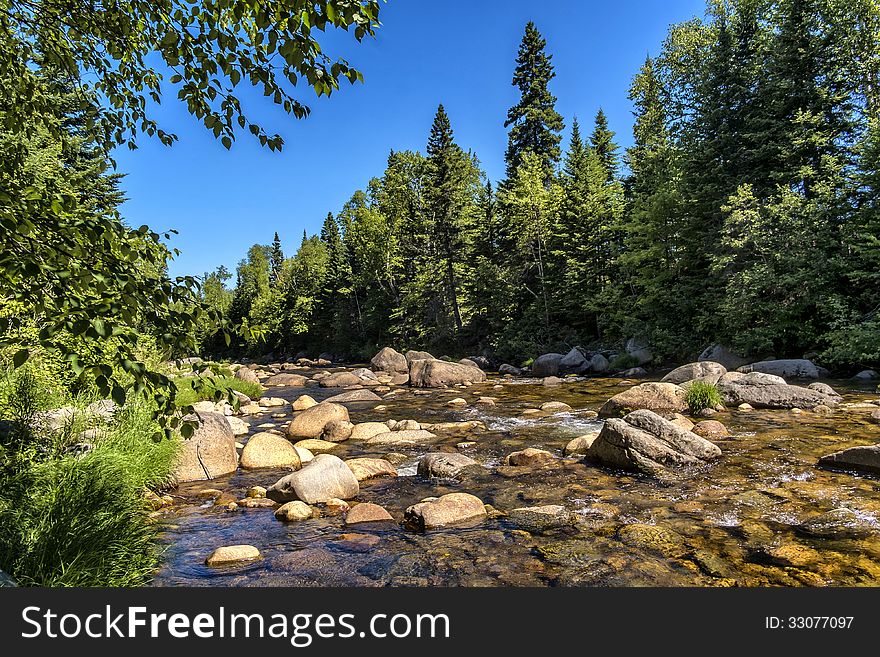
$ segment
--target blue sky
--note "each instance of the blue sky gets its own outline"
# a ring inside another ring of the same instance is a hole
[[[575,115],[588,133],[597,109],[602,106],[621,146],[631,144],[632,108],[626,96],[629,83],[648,53],[656,55],[670,24],[704,14],[705,0],[563,0],[543,3],[532,0],[391,0],[382,6],[381,26],[375,39],[358,44],[346,33],[328,35],[323,42],[328,53],[342,56],[364,73],[366,83],[350,86],[346,81],[338,94],[317,100],[310,89],[300,88],[298,97],[312,107],[312,115],[303,121],[286,116],[258,93],[239,87],[245,110],[269,130],[285,137],[285,150],[274,154],[244,133],[228,152],[177,101],[173,89],[153,114],[163,128],[177,133],[181,140],[169,148],[143,136],[138,150],[118,149],[115,155],[128,198],[122,212],[131,225],[147,224],[156,230],[177,229],[179,234],[170,244],[182,253],[170,266],[171,275],[201,274],[223,264],[232,271],[252,243],[269,243],[277,230],[287,255],[293,255],[304,231],[317,232],[328,211],[337,212],[354,191],[382,173],[389,150],[424,149],[434,112],[441,101],[449,114],[458,144],[475,151],[493,182],[503,177],[506,131],[503,125],[507,109],[518,100],[511,80],[517,48],[526,22],[533,20],[547,41],[557,74],[551,85],[568,130]]]

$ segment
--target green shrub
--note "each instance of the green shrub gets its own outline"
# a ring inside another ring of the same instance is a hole
[[[639,366],[639,362],[637,358],[628,353],[620,354],[610,361],[609,366],[610,371],[622,371]]]
[[[687,389],[686,398],[686,402],[691,413],[695,414],[707,408],[713,408],[723,402],[720,393],[714,384],[698,381],[691,383]]]
[[[257,399],[263,395],[264,390],[261,385],[231,377],[218,376],[209,378],[179,378],[175,380],[177,391],[176,403],[180,406],[185,406],[204,400],[216,400],[225,396],[229,390],[238,391],[253,399]]]

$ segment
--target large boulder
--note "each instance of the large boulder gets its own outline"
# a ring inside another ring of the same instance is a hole
[[[459,476],[467,470],[480,468],[479,464],[473,459],[463,454],[455,453],[432,452],[427,454],[422,457],[418,464],[418,474],[425,477],[450,478],[455,478]]]
[[[573,373],[583,373],[589,369],[589,363],[578,347],[573,347],[559,362],[559,371]]]
[[[384,347],[370,360],[371,364],[374,370],[392,373],[408,373],[408,363],[406,357],[402,354],[390,347]]]
[[[330,454],[319,454],[299,470],[280,479],[267,490],[266,496],[277,502],[300,500],[308,504],[324,503],[331,499],[351,499],[359,493],[359,484],[351,469],[339,458]]]
[[[706,348],[698,357],[697,361],[710,361],[718,363],[722,365],[728,370],[735,370],[740,367],[747,365],[750,361],[737,355],[722,345],[718,344],[714,344]]]
[[[661,383],[650,382],[637,385],[610,398],[601,408],[599,412],[599,417],[619,417],[637,409],[645,409],[660,413],[681,413],[687,409],[686,392],[683,388],[671,383]]]
[[[296,374],[283,372],[274,375],[265,380],[264,384],[271,386],[279,386],[302,387],[307,385],[308,379],[304,376]]]
[[[484,372],[478,368],[460,364],[437,360],[413,360],[410,365],[410,384],[415,387],[436,388],[465,383],[481,382],[487,380]]]
[[[325,377],[321,378],[319,383],[321,387],[346,387],[350,386],[361,385],[363,382],[361,378],[351,372],[344,371],[331,374]]]
[[[248,368],[242,367],[235,371],[234,377],[235,379],[259,385],[260,383],[259,379],[255,371]]]
[[[606,372],[610,368],[610,363],[606,357],[600,353],[597,353],[592,356],[589,363],[590,367],[590,371],[597,374]]]
[[[338,403],[375,402],[380,402],[381,398],[373,392],[367,389],[357,389],[338,394],[325,400],[325,402]]]
[[[661,476],[671,468],[701,463],[721,456],[721,450],[711,442],[670,422],[652,411],[643,409],[631,412],[622,419],[614,418],[607,420],[599,435],[587,451],[585,460],[616,468],[635,471],[654,476]]]
[[[322,402],[303,411],[291,420],[287,428],[287,435],[292,438],[317,438],[321,436],[326,426],[335,421],[349,421],[348,411],[345,406],[333,403]]]
[[[293,444],[283,437],[272,433],[262,432],[253,435],[248,441],[241,453],[241,466],[248,469],[289,467],[298,470],[301,466],[301,459]]]
[[[756,372],[774,375],[786,378],[818,379],[822,374],[822,370],[809,360],[805,359],[781,359],[775,360],[761,361],[737,368],[737,371],[744,373]]]
[[[175,476],[178,482],[209,480],[235,471],[238,465],[238,460],[232,428],[224,415],[211,412],[204,412],[185,416],[183,421],[192,421],[198,424],[191,438],[183,440],[183,448],[179,455],[175,471]]]
[[[625,347],[625,352],[635,360],[637,365],[643,365],[653,361],[653,356],[648,344],[644,341],[634,337],[629,339]]]
[[[820,391],[788,384],[781,377],[771,374],[752,372],[746,374],[739,372],[727,372],[716,384],[725,404],[736,406],[743,404],[748,404],[755,408],[793,408],[812,409],[821,405],[832,406],[841,401],[839,397],[827,395]]]
[[[879,374],[874,370],[870,369],[866,369],[861,371],[854,375],[853,379],[859,381],[871,381],[880,378],[880,374]]]
[[[405,514],[405,522],[409,527],[423,530],[444,527],[461,523],[478,521],[483,519],[488,515],[482,501],[473,495],[466,493],[449,493],[438,498],[418,503],[407,508]]]
[[[424,351],[410,350],[406,352],[405,357],[408,367],[412,365],[413,362],[421,360],[436,360],[434,356],[428,352]]]
[[[876,445],[854,447],[840,451],[821,457],[818,462],[819,466],[831,469],[844,470],[852,470],[874,474],[880,474],[880,444]]]
[[[532,362],[531,370],[531,374],[536,377],[557,376],[560,372],[561,362],[565,356],[558,353],[548,353],[540,356]]]
[[[700,361],[693,363],[683,365],[673,370],[663,377],[661,381],[676,384],[680,384],[697,379],[705,382],[714,384],[725,374],[727,373],[727,369],[721,364],[713,361]]]

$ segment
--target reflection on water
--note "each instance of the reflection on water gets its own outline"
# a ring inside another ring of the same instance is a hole
[[[878,398],[876,394],[847,387],[850,383],[830,382],[846,399],[830,416],[784,411],[727,411],[716,416],[734,435],[718,442],[725,455],[718,461],[689,471],[674,481],[662,482],[582,464],[575,458],[562,458],[562,449],[571,438],[600,428],[602,422],[583,415],[625,388],[615,379],[583,379],[548,388],[536,380],[496,381],[420,396],[409,390],[383,402],[387,410],[351,409],[352,422],[412,418],[422,423],[481,420],[487,429],[439,432],[436,445],[376,449],[349,440],[335,452],[343,458],[401,452],[408,457],[397,467],[402,476],[363,482],[358,500],[381,504],[399,521],[406,507],[426,497],[457,491],[471,492],[501,512],[524,506],[561,504],[576,514],[577,524],[542,534],[528,534],[500,515],[474,527],[415,533],[398,526],[346,528],[341,516],[288,524],[276,521],[270,509],[240,509],[231,513],[198,498],[197,491],[210,486],[240,498],[250,486],[272,484],[283,471],[240,472],[217,481],[180,486],[175,506],[163,518],[166,553],[155,585],[446,586],[649,585],[752,586],[775,585],[877,585],[880,581],[880,480],[813,468],[819,456],[848,447],[877,442],[880,430],[867,422],[867,409],[849,405]],[[459,482],[417,477],[415,465],[423,452],[436,450],[461,451],[488,468]],[[215,547],[240,543],[256,545],[264,555],[261,561],[225,569],[207,569],[203,560]],[[533,469],[502,466],[506,454],[529,446],[549,450],[561,458],[551,466]],[[574,411],[541,417],[523,417],[523,411],[551,400],[568,403]],[[457,396],[473,402],[482,395],[496,398],[496,406],[447,407],[446,402]],[[304,389],[273,388],[270,394],[295,399]],[[824,523],[825,513],[846,508],[854,513]],[[319,400],[339,391],[309,388],[307,392]],[[475,441],[473,447],[455,448],[462,441]],[[251,421],[255,425],[266,421],[267,415]]]

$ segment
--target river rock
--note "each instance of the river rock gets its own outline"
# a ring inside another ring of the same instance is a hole
[[[385,433],[388,431],[388,427],[385,423],[377,422],[362,422],[354,425],[350,438],[352,440],[366,440],[381,433]]]
[[[251,561],[260,558],[261,554],[259,550],[255,547],[250,545],[234,545],[216,548],[207,558],[205,563],[210,567],[222,566],[247,561]]]
[[[350,372],[343,371],[331,374],[320,379],[319,385],[324,388],[333,387],[345,387],[358,385],[362,384],[362,380],[357,376]]]
[[[309,504],[321,503],[333,498],[348,499],[355,497],[359,491],[358,482],[351,470],[340,458],[330,454],[319,454],[301,469],[282,478],[267,489],[267,497],[279,502],[284,502],[298,499]]]
[[[339,443],[332,442],[319,439],[306,439],[298,441],[294,445],[295,448],[304,449],[314,454],[330,453],[340,447]]]
[[[459,453],[449,453],[433,452],[425,455],[419,460],[417,472],[422,477],[457,478],[465,471],[478,469],[482,468],[474,459]]]
[[[390,347],[384,347],[370,360],[371,364],[374,370],[392,373],[406,373],[408,370],[408,365],[405,356]]]
[[[282,398],[276,397],[263,397],[258,400],[259,405],[266,407],[278,407],[286,405],[287,401]]]
[[[626,343],[625,350],[628,355],[635,359],[637,365],[643,365],[649,363],[653,360],[653,355],[646,341],[633,337]]]
[[[562,453],[567,456],[576,455],[581,455],[586,454],[589,449],[600,433],[598,431],[576,437],[567,443]]]
[[[366,444],[371,446],[392,445],[419,445],[428,443],[432,441],[436,438],[436,434],[421,429],[419,430],[411,430],[389,431],[373,436],[366,441]]]
[[[596,353],[591,358],[589,362],[589,371],[595,374],[601,374],[607,372],[610,366],[610,363],[606,357],[600,353]]]
[[[820,405],[832,406],[839,402],[839,398],[831,397],[816,390],[788,384],[779,376],[765,373],[753,372],[748,373],[728,372],[716,384],[724,402],[729,405],[749,404],[754,408],[804,408],[811,409]]]
[[[314,458],[314,454],[308,449],[299,445],[295,443],[294,448],[300,458],[301,464],[309,463]]]
[[[874,424],[880,424],[880,410],[875,410],[870,413],[868,421]]]
[[[698,357],[698,361],[712,361],[720,364],[728,370],[735,370],[740,367],[747,365],[750,361],[737,355],[727,348],[718,344],[707,347]]]
[[[265,385],[276,386],[302,387],[307,385],[308,379],[304,376],[296,374],[282,372],[274,375],[265,380]]]
[[[274,511],[275,518],[282,521],[291,522],[303,521],[313,517],[313,510],[309,505],[299,500],[296,500],[285,503]]]
[[[871,368],[866,370],[862,370],[852,378],[858,381],[870,381],[880,379],[880,374]]]
[[[374,402],[379,402],[382,398],[370,390],[366,389],[358,389],[349,391],[332,396],[325,400],[325,402],[336,403]]]
[[[671,383],[657,383],[651,382],[637,385],[610,398],[601,408],[599,412],[599,417],[618,417],[634,410],[645,409],[660,413],[681,413],[687,409],[686,392],[683,388]]]
[[[821,393],[833,397],[841,397],[830,385],[823,383],[815,382],[808,385],[807,388]]]
[[[816,465],[822,467],[840,470],[852,470],[874,474],[880,474],[880,444],[867,446],[859,446],[846,449],[821,457]]]
[[[508,519],[514,523],[521,529],[531,532],[542,532],[547,530],[574,524],[576,516],[560,505],[543,505],[545,506],[524,507],[511,510],[508,515]]]
[[[505,464],[513,466],[518,466],[537,467],[555,461],[554,455],[548,451],[530,447],[523,450],[511,453],[505,459]]]
[[[722,451],[711,442],[689,431],[682,429],[654,412],[643,409],[631,412],[622,419],[614,418],[607,420],[599,435],[586,454],[586,460],[612,467],[641,472],[656,476],[665,474],[668,468],[699,463],[719,457]]]
[[[500,365],[498,370],[500,374],[505,375],[519,376],[523,373],[521,369],[509,364],[505,363]]]
[[[566,372],[581,373],[589,370],[589,363],[581,351],[578,347],[573,347],[559,362],[559,370]]]
[[[434,356],[428,352],[424,351],[410,350],[405,353],[405,358],[409,367],[414,361],[423,360],[435,360]]]
[[[648,372],[644,368],[640,367],[634,367],[620,372],[620,377],[631,378],[644,378],[648,376]]]
[[[690,430],[697,435],[710,440],[727,437],[731,436],[728,430],[722,423],[715,420],[703,420],[695,425]]]
[[[785,378],[820,378],[822,370],[809,360],[805,359],[780,359],[775,360],[762,361],[754,363],[737,368],[737,371],[744,373],[757,372],[779,376]]]
[[[354,426],[349,420],[333,420],[326,425],[320,439],[331,442],[342,442],[348,440],[352,432]]]
[[[258,385],[260,384],[260,380],[255,371],[248,368],[239,368],[234,374],[235,379]]]
[[[292,437],[317,438],[322,434],[327,425],[334,421],[349,421],[349,415],[346,407],[338,404],[322,402],[298,414],[289,424],[287,428],[287,436]]]
[[[193,421],[198,423],[193,435],[188,439],[183,440],[183,447],[179,455],[175,471],[175,477],[178,482],[209,480],[236,470],[238,463],[238,457],[235,445],[235,437],[231,427],[225,416],[221,414],[208,412],[186,415],[183,421]]]
[[[725,374],[727,373],[727,369],[719,363],[711,361],[700,361],[693,363],[683,365],[673,370],[663,377],[661,381],[676,384],[680,384],[694,380],[699,380],[714,384]]]
[[[312,407],[317,405],[318,403],[315,399],[308,395],[302,395],[292,402],[292,411],[301,411],[306,410]]]
[[[449,493],[438,498],[413,505],[406,509],[405,516],[405,522],[411,528],[423,530],[439,528],[462,523],[478,521],[486,518],[487,513],[483,502],[475,496],[467,493]]]
[[[478,368],[439,360],[415,360],[410,363],[410,385],[422,388],[436,388],[467,383],[481,382],[487,380],[484,372]]]
[[[350,508],[345,518],[345,524],[350,525],[363,523],[382,522],[393,521],[393,518],[385,508],[376,504],[366,503],[360,503]]]
[[[234,436],[240,436],[248,434],[250,430],[250,425],[238,417],[232,416],[227,416],[226,418],[233,432]]]
[[[831,539],[858,539],[865,538],[877,530],[869,524],[853,510],[842,507],[820,514],[801,523],[796,527],[799,533],[812,537]]]
[[[253,434],[241,452],[241,467],[248,469],[289,467],[295,469],[301,468],[301,460],[293,444],[284,438],[275,434],[264,432]]]
[[[571,406],[563,402],[556,401],[544,402],[540,407],[540,410],[546,412],[552,413],[556,413],[567,412],[572,410]]]
[[[346,460],[345,463],[355,476],[359,482],[374,478],[390,476],[391,477],[396,477],[398,473],[394,467],[389,461],[379,458],[360,457]]]
[[[459,365],[460,364],[472,367],[476,367],[479,368],[479,366],[476,362],[469,358],[463,358],[458,361]]]
[[[564,381],[560,377],[554,376],[548,376],[543,378],[542,383],[543,385],[548,387],[553,386],[561,385]]]
[[[535,377],[540,377],[557,376],[560,371],[560,365],[563,358],[563,354],[555,353],[550,353],[542,355],[535,359],[531,366],[531,374]]]

